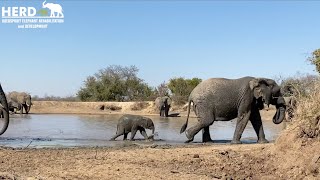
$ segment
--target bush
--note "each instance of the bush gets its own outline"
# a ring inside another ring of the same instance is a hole
[[[170,79],[168,86],[168,87],[172,93],[172,98],[175,103],[179,105],[186,103],[190,94],[192,91],[202,80],[198,78],[189,79],[185,79],[181,77],[180,78],[176,78]]]
[[[297,98],[301,96],[305,96],[309,94],[314,83],[318,78],[318,76],[307,74],[303,74],[297,73],[295,76],[286,78],[285,79],[280,77],[279,79],[280,83],[279,83],[282,89],[282,94],[287,97],[289,96],[293,96]]]
[[[298,136],[300,137],[315,138],[319,138],[320,132],[320,92],[320,81],[318,80],[314,82],[310,88],[311,91],[307,95],[300,98],[299,97],[296,110],[296,114],[293,120],[297,125],[300,130]]]
[[[137,77],[138,70],[136,66],[125,67],[113,65],[101,70],[93,76],[89,76],[84,82],[84,86],[78,91],[77,95],[81,101],[123,101],[144,100],[149,98],[152,94],[152,89],[141,79]]]
[[[318,49],[314,51],[313,52],[311,56],[311,57],[308,58],[308,61],[312,64],[316,66],[316,69],[319,74],[320,72],[320,49]]]

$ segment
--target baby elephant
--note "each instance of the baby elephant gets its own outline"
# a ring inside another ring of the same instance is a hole
[[[145,117],[137,115],[131,115],[127,114],[125,115],[124,115],[118,120],[117,129],[116,135],[111,138],[110,140],[112,141],[116,139],[118,137],[122,135],[124,135],[123,141],[124,140],[128,139],[127,138],[128,133],[131,132],[131,135],[130,140],[134,140],[133,139],[137,131],[138,130],[139,130],[146,140],[152,138],[153,138],[154,133],[155,129],[153,122],[150,118]],[[149,138],[146,133],[145,128],[153,130],[152,131],[152,134]]]

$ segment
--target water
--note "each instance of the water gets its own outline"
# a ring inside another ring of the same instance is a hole
[[[163,118],[156,116],[149,116],[154,122],[156,129],[155,142],[147,142],[142,140],[143,138],[139,131],[134,138],[139,140],[132,142],[128,142],[122,141],[123,136],[118,137],[116,141],[108,141],[115,134],[117,122],[121,115],[21,115],[14,115],[10,120],[9,128],[0,138],[0,146],[17,147],[31,147],[35,148],[48,147],[63,147],[86,146],[121,146],[132,143],[147,144],[183,144],[183,142],[187,140],[185,134],[180,134],[180,129],[186,119],[185,117],[175,117]],[[233,121],[221,122],[215,122],[210,128],[211,136],[216,143],[228,143],[232,139],[236,123],[234,119]],[[278,135],[280,131],[284,128],[284,124],[276,125],[271,122],[273,121],[264,121],[263,124],[267,140],[274,140]],[[256,135],[250,123],[248,123],[241,140],[245,143],[254,143],[257,139]],[[194,142],[201,142],[201,131],[195,137]],[[192,118],[189,122],[188,128],[192,126],[197,120]],[[147,129],[147,134],[150,135],[151,131]]]

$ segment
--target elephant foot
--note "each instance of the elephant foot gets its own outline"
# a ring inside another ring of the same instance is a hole
[[[257,143],[264,144],[265,143],[269,143],[269,141],[265,139],[260,139],[262,140],[258,140]]]
[[[189,143],[193,141],[193,139],[188,139],[188,140],[183,143]]]
[[[214,143],[213,140],[209,139],[211,140],[203,140],[203,143]]]
[[[187,142],[186,140],[185,143],[189,143],[193,141],[194,138],[189,135],[188,131],[185,132],[187,138],[188,138]]]
[[[239,140],[233,140],[232,139],[231,144],[241,144],[243,143]]]
[[[115,141],[115,139],[111,138],[113,139],[108,140],[111,141]]]

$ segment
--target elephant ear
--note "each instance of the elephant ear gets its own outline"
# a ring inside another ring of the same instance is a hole
[[[253,93],[254,97],[257,99],[261,97],[262,97],[263,102],[269,105],[271,100],[272,94],[271,89],[273,89],[273,85],[270,81],[270,86],[267,80],[263,78],[258,78],[260,79],[254,79],[249,82],[250,89],[254,92]]]

